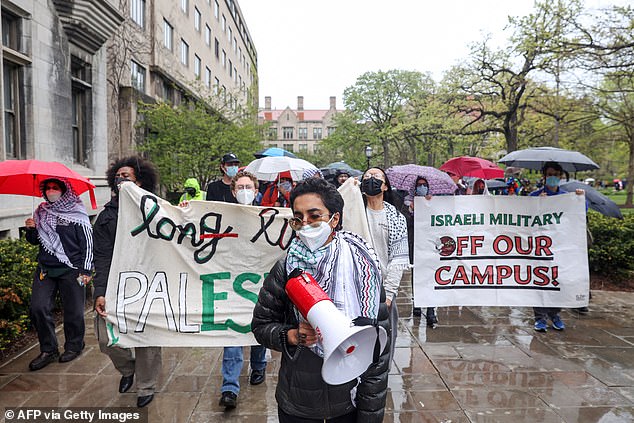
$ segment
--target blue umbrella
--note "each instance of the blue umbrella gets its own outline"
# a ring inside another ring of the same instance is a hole
[[[560,183],[560,187],[569,192],[573,192],[577,189],[581,189],[585,191],[585,195],[588,207],[606,216],[621,219],[623,219],[619,206],[606,196],[587,184],[577,181],[572,181],[568,182]]]
[[[270,157],[280,157],[284,156],[288,157],[297,158],[293,153],[281,148],[275,147],[269,147],[254,153],[255,158]]]

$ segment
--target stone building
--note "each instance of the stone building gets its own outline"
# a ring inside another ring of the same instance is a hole
[[[2,106],[0,160],[19,159],[37,159],[61,162],[83,175],[91,178],[98,186],[98,203],[103,204],[110,192],[104,186],[103,176],[108,162],[107,138],[107,103],[108,87],[106,77],[107,55],[105,44],[124,20],[118,2],[107,0],[3,0],[1,5],[2,47],[2,75],[0,87],[3,99]],[[39,200],[21,196],[0,195],[0,238],[17,235],[19,226],[23,226],[25,218],[31,214],[33,203],[38,204]]]
[[[92,180],[97,186],[97,202],[100,207],[108,201],[110,192],[105,180],[106,166],[116,158],[135,153],[137,144],[143,140],[144,133],[138,129],[138,101],[152,102],[161,99],[177,104],[187,98],[207,99],[214,109],[226,116],[240,112],[243,107],[257,107],[257,53],[237,1],[231,0],[2,0],[2,75],[0,88],[3,94],[0,160],[17,159],[37,159],[60,162]],[[0,195],[0,238],[15,237],[39,200],[21,196]],[[88,206],[88,194],[82,196]],[[98,211],[88,210],[93,216]]]
[[[161,99],[177,105],[186,98],[198,98],[207,100],[214,109],[225,116],[240,112],[243,107],[257,108],[257,54],[237,0],[124,0],[129,2],[130,17],[109,43],[109,79],[114,91],[110,104],[111,121],[109,138],[111,158],[120,157],[134,152],[138,143],[142,141],[144,134],[136,128],[138,99],[148,102]]]
[[[319,141],[334,132],[334,116],[342,110],[336,110],[336,97],[330,96],[330,104],[328,109],[304,109],[304,96],[298,96],[296,110],[287,106],[284,110],[271,110],[271,97],[267,96],[265,100],[265,108],[259,111],[258,120],[261,125],[268,124],[268,132],[264,141],[266,147],[279,147],[291,152],[301,152],[314,153],[318,150]]]

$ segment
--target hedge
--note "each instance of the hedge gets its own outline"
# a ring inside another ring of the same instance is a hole
[[[37,258],[38,246],[33,246],[23,240],[1,240],[0,245],[0,350],[5,349],[10,342],[18,337],[28,329],[30,324],[29,313],[29,306],[33,274],[37,265]]]
[[[590,210],[588,213],[588,225],[593,237],[593,242],[589,249],[589,266],[591,271],[601,274],[607,275],[616,276],[622,278],[630,275],[630,273],[634,268],[634,214],[625,214],[622,220],[604,216],[594,211]],[[618,283],[618,278],[614,279]]]

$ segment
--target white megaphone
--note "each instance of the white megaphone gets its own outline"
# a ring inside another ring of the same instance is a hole
[[[326,383],[333,385],[343,384],[356,378],[366,371],[373,361],[376,341],[378,335],[380,347],[379,353],[384,350],[387,340],[387,334],[384,328],[377,326],[355,326],[350,318],[337,309],[332,301],[310,274],[302,271],[297,277],[295,270],[287,282],[285,290],[293,303],[316,331],[324,351],[324,360],[321,373],[322,377]]]

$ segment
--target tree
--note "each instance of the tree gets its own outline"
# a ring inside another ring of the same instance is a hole
[[[218,113],[212,112],[205,101],[191,101],[174,108],[170,103],[141,104],[141,112],[143,116],[143,123],[149,132],[144,143],[138,146],[140,150],[147,153],[159,169],[162,183],[168,190],[179,190],[186,178],[195,177],[203,188],[219,174],[219,159],[230,150],[244,161],[260,148],[258,129],[251,115],[229,121]]]
[[[356,143],[358,151],[363,151],[363,145],[369,141],[374,146],[374,151],[383,156],[383,166],[387,168],[393,159],[390,152],[391,145],[395,147],[403,140],[395,139],[396,134],[393,130],[400,112],[408,103],[416,95],[422,90],[425,78],[420,72],[396,70],[368,72],[359,77],[353,86],[344,89],[344,106],[352,113],[351,121],[365,124],[370,129],[373,136],[371,139],[358,139]]]
[[[491,42],[488,38],[473,45],[468,63],[454,68],[447,74],[446,83],[453,86],[453,91],[460,95],[456,104],[456,110],[468,119],[460,132],[471,135],[496,132],[504,135],[508,152],[518,149],[518,130],[523,121],[523,113],[531,99],[539,95],[538,87],[531,78],[532,75],[538,76],[540,72],[553,72],[558,63],[559,39],[571,29],[565,24],[572,21],[572,17],[579,12],[580,7],[577,0],[560,1],[554,2],[537,2],[533,13],[521,18],[509,18],[510,24],[515,30],[508,47],[496,50],[490,46]]]

